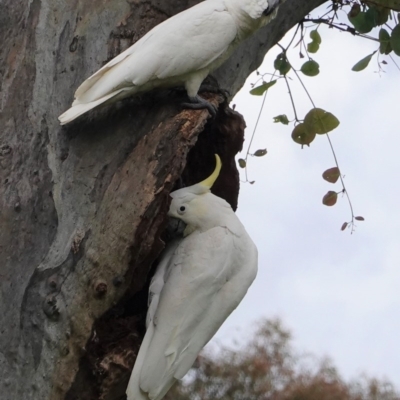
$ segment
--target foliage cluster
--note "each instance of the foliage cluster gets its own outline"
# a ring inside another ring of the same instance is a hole
[[[355,221],[364,221],[363,217],[355,215],[349,195],[347,191],[329,133],[336,129],[340,123],[338,118],[329,112],[317,107],[303,81],[303,77],[316,77],[320,71],[320,65],[315,59],[317,53],[323,43],[319,27],[323,25],[377,42],[377,49],[363,58],[353,66],[352,71],[358,72],[366,69],[376,55],[379,71],[383,71],[384,65],[388,63],[383,57],[388,56],[397,67],[396,62],[392,55],[400,56],[400,4],[400,0],[331,0],[326,12],[321,16],[304,18],[298,25],[291,40],[287,46],[278,45],[281,50],[274,61],[272,73],[258,74],[259,78],[249,93],[256,96],[264,96],[263,106],[268,91],[279,81],[284,81],[291,101],[293,112],[292,120],[285,113],[273,117],[273,122],[288,125],[293,124],[291,136],[294,142],[302,147],[309,146],[318,136],[325,135],[331,148],[334,159],[335,166],[324,172],[321,177],[329,182],[334,183],[339,180],[342,187],[337,191],[330,190],[322,197],[322,203],[327,206],[333,206],[337,201],[338,195],[342,194],[347,197],[351,213],[351,220],[340,225],[342,230],[349,227],[353,233]],[[304,117],[299,116],[296,107],[296,103],[291,88],[292,79],[297,79],[303,87],[310,101],[312,107]],[[265,149],[250,152],[252,139],[245,157],[239,160],[239,166],[246,169],[248,156],[262,156],[268,153]],[[292,48],[298,48],[299,59],[305,59],[299,67],[295,69],[295,62],[289,58],[288,51]],[[246,170],[246,182],[248,180]]]
[[[390,382],[364,376],[354,381],[347,383],[328,359],[318,361],[313,357],[306,355],[299,356],[295,354],[291,342],[291,336],[279,320],[267,320],[262,323],[244,347],[236,350],[223,349],[214,357],[208,354],[201,355],[185,380],[171,390],[165,400],[175,400],[400,400],[400,396]]]

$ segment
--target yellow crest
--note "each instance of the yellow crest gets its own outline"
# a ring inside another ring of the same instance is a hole
[[[215,154],[216,162],[216,166],[212,174],[207,178],[201,182],[196,185],[200,185],[210,190],[213,185],[218,177],[222,166],[221,160],[218,154]]]

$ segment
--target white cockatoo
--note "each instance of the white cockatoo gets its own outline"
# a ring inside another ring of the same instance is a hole
[[[154,28],[129,48],[109,62],[80,85],[76,91],[72,107],[60,116],[59,120],[62,125],[67,123],[97,106],[108,101],[115,101],[141,92],[145,92],[157,87],[171,87],[184,85],[194,108],[206,108],[215,113],[215,109],[210,103],[198,96],[198,91],[202,82],[210,72],[220,66],[243,40],[268,23],[272,18],[280,0],[206,0],[166,20]]]
[[[186,225],[183,238],[173,241],[164,252],[151,283],[149,293],[149,305],[146,322],[147,330],[136,360],[126,393],[128,400],[161,400],[176,381],[184,377],[193,364],[198,354],[244,297],[257,272],[257,248],[229,204],[223,199],[212,194],[210,189],[217,178],[221,167],[221,161],[216,154],[217,164],[216,169],[210,177],[198,184],[171,192],[172,200],[168,214],[183,221]]]

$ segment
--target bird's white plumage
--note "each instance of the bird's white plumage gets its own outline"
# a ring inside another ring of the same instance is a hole
[[[111,101],[158,87],[185,86],[189,97],[195,97],[202,82],[207,75],[226,60],[241,41],[267,23],[271,17],[262,15],[270,3],[274,5],[278,0],[207,0],[174,16],[155,27],[136,43],[104,66],[80,85],[76,92],[72,107],[59,117],[61,124],[67,123],[92,108],[107,101]]]
[[[207,187],[199,194],[199,183],[193,192],[193,187],[181,189],[171,194],[173,198],[169,214],[180,218],[191,227],[187,236],[171,243],[166,250],[154,276],[150,288],[150,302],[147,321],[147,331],[136,362],[127,391],[128,400],[161,400],[173,384],[184,376],[193,364],[199,352],[213,336],[225,320],[241,301],[255,277],[257,270],[257,249],[230,206],[222,199],[210,193]],[[181,212],[181,207],[185,207],[185,211]]]

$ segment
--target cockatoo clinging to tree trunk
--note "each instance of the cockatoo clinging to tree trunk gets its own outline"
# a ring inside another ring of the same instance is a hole
[[[184,85],[193,108],[207,108],[215,114],[215,107],[198,95],[198,91],[203,80],[226,60],[241,42],[270,21],[274,16],[280,0],[206,0],[166,20],[154,28],[129,48],[109,62],[80,85],[76,91],[72,107],[59,117],[60,124],[65,124],[103,103],[114,101],[159,87],[172,87]]]
[[[183,238],[170,243],[163,255],[151,283],[149,293],[149,307],[146,320],[147,330],[136,360],[127,390],[127,400],[161,400],[176,381],[182,378],[192,366],[198,354],[244,297],[257,272],[257,249],[245,229],[228,203],[223,199],[212,194],[210,189],[217,178],[221,167],[220,159],[216,155],[217,163],[216,169],[210,177],[198,184],[171,193],[172,200],[168,214],[187,223]]]

